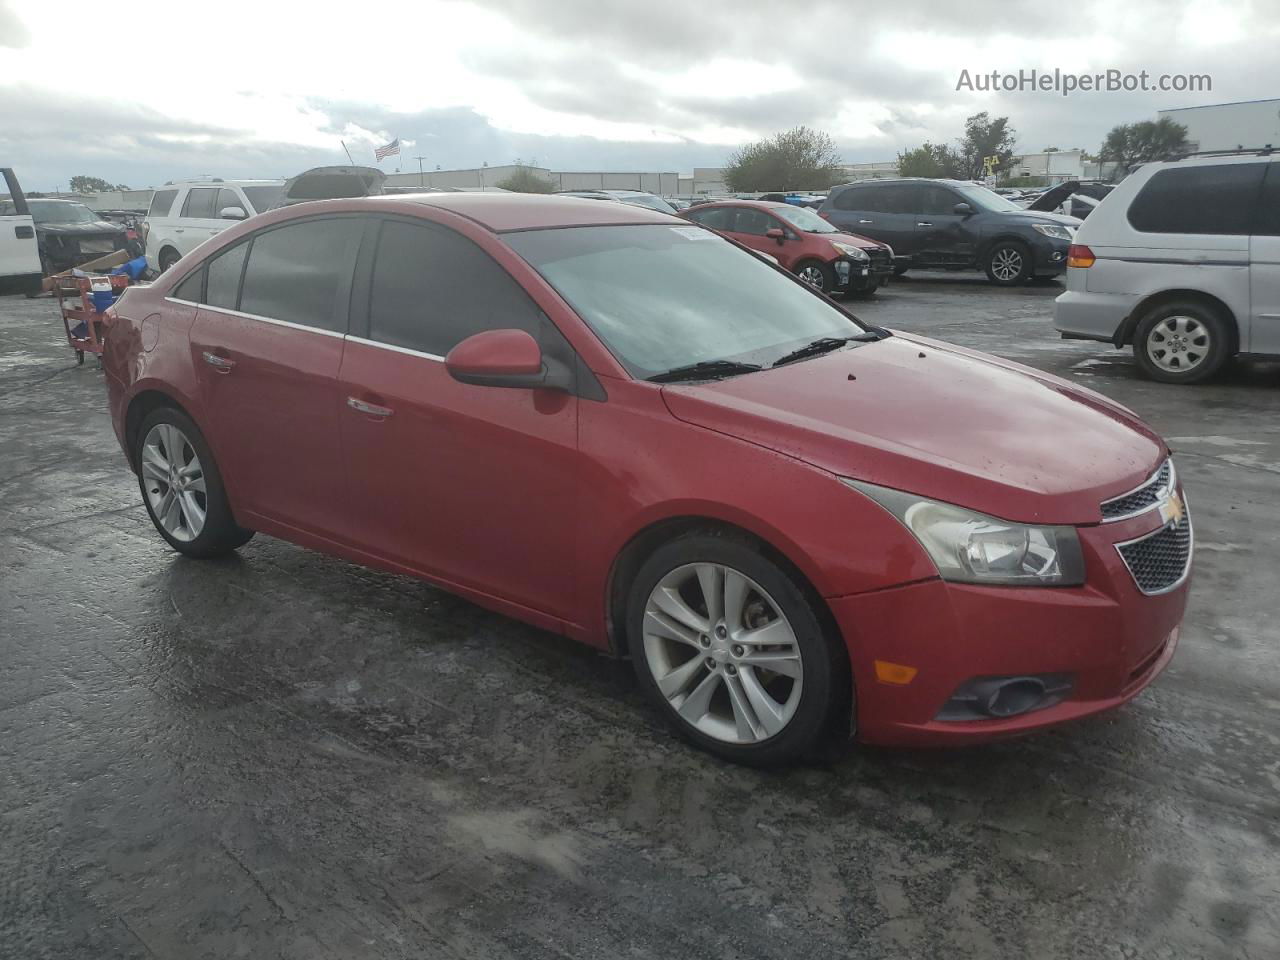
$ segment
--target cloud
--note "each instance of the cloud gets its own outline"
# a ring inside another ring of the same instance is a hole
[[[27,46],[30,41],[30,33],[24,22],[10,6],[9,0],[0,0],[0,47],[19,48]]]

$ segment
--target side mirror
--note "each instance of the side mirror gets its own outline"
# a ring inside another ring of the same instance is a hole
[[[767,230],[765,234],[765,237],[775,239],[780,246],[784,241],[785,235],[784,231],[780,228],[775,227]]]
[[[527,332],[515,329],[488,330],[471,336],[455,346],[445,358],[446,369],[453,378],[463,383],[481,386],[534,389],[540,388],[569,389],[571,376],[568,370],[550,369],[536,340]]]
[[[247,219],[247,213],[241,206],[231,206],[222,208],[219,212],[220,219],[239,220],[243,220]]]
[[[973,214],[973,208],[969,203],[965,202],[955,203],[953,207],[953,214],[958,215],[967,216]]]

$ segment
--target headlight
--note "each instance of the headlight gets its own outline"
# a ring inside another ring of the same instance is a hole
[[[1034,223],[1032,225],[1035,230],[1048,237],[1069,241],[1073,239],[1075,235],[1074,229],[1065,225],[1045,223]]]
[[[869,259],[865,251],[861,248],[839,242],[832,241],[832,246],[849,258],[855,260],[865,260]]]
[[[1056,586],[1078,585],[1084,583],[1084,563],[1075,527],[1069,526],[1033,526],[1009,522],[913,494],[842,478],[843,483],[869,496],[902,522],[931,556],[943,580],[963,583]]]

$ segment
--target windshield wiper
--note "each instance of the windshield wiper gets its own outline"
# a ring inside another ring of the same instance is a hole
[[[714,379],[757,371],[763,368],[760,365],[725,359],[718,359],[699,362],[674,368],[647,378],[651,382],[671,382],[706,379]]]
[[[827,353],[837,349],[851,342],[871,342],[880,340],[890,335],[888,331],[879,327],[869,327],[866,331],[847,337],[822,337],[784,355],[775,361],[771,366],[775,367]]]

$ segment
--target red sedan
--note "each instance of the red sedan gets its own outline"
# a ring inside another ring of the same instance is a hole
[[[113,308],[104,360],[114,426],[159,534],[178,552],[204,558],[236,549],[258,531],[372,566],[422,578],[492,609],[631,658],[643,687],[679,733],[723,757],[760,765],[799,757],[832,726],[874,743],[945,744],[1013,735],[1117,706],[1142,690],[1173,656],[1191,562],[1191,528],[1166,445],[1128,410],[1067,382],[984,355],[860,324],[802,283],[706,229],[641,207],[555,196],[431,194],[306,203],[252,218],[218,234],[149,287],[131,288]]]
[[[867,298],[888,281],[893,274],[894,252],[888,245],[865,237],[841,232],[811,209],[781,202],[742,200],[732,200],[700,204],[681,212],[681,216],[713,229],[750,248],[769,255],[783,267],[820,291],[832,295],[850,294]]]

